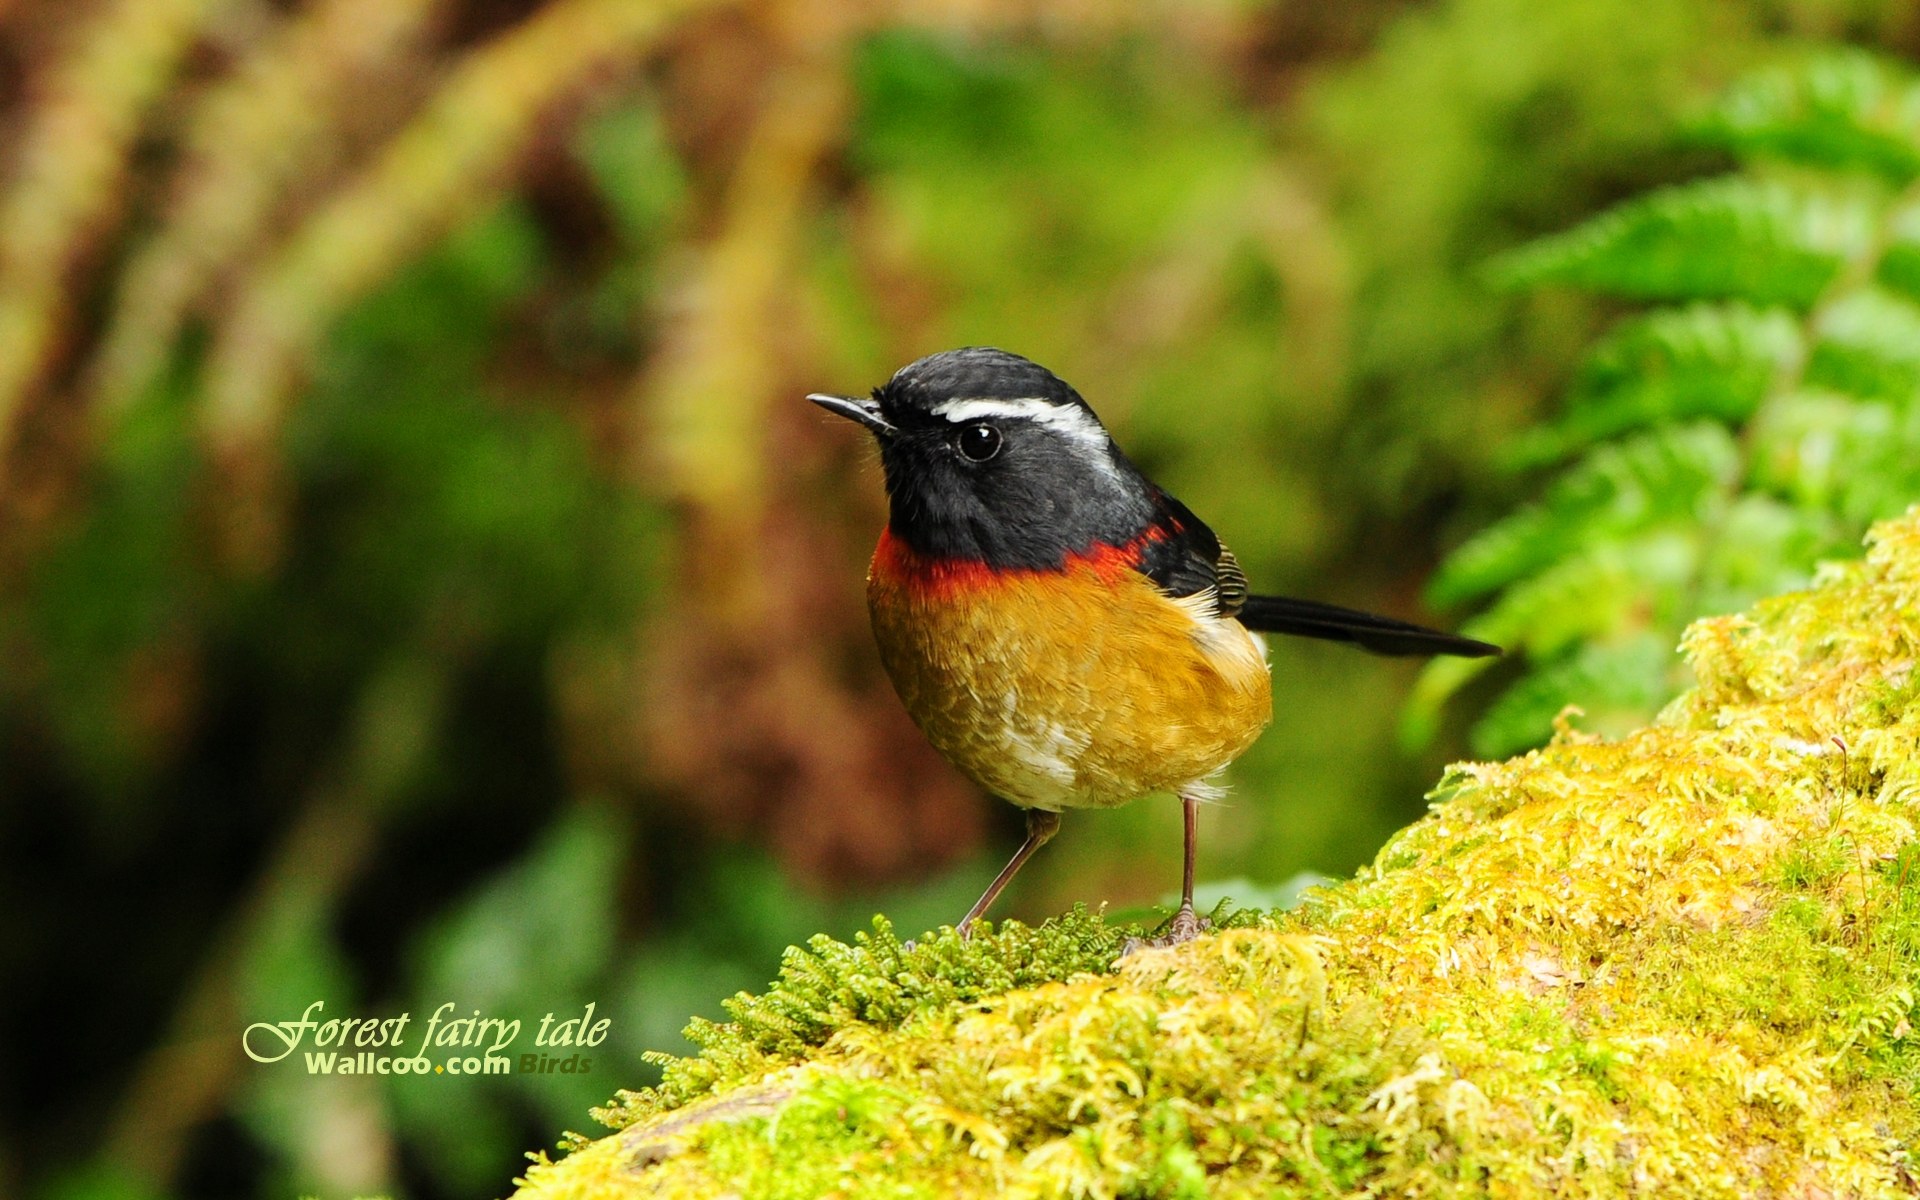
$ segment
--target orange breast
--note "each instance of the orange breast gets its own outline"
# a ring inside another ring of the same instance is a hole
[[[870,613],[882,659],[907,709],[938,750],[982,787],[1020,806],[1050,809],[1108,806],[1203,779],[1245,751],[1271,717],[1270,681],[1262,642],[1235,621],[1211,616],[1204,602],[1171,601],[1138,571],[1126,550],[1102,548],[1059,571],[992,570],[979,563],[924,560],[888,534],[882,536],[867,582]]]

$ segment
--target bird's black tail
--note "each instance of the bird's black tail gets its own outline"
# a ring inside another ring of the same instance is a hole
[[[1254,630],[1346,642],[1378,654],[1397,656],[1447,655],[1477,657],[1502,654],[1500,646],[1443,632],[1408,622],[1331,605],[1282,597],[1250,595],[1236,616],[1241,623]]]

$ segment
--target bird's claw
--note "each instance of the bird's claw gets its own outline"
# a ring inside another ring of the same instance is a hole
[[[1158,937],[1146,938],[1135,937],[1127,939],[1122,948],[1121,957],[1125,957],[1143,948],[1169,948],[1183,944],[1196,938],[1199,934],[1212,928],[1210,920],[1197,915],[1191,906],[1183,905],[1168,924],[1167,931]]]

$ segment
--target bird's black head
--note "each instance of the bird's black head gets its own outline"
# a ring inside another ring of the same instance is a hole
[[[1089,406],[1072,387],[1046,369],[1018,355],[991,348],[967,348],[930,355],[902,368],[866,399],[817,393],[808,398],[826,409],[864,424],[879,441],[889,497],[891,533],[921,554],[978,561],[999,567],[1050,568],[1100,544],[1120,546],[1138,536],[1155,517],[1151,486],[1116,448]]]

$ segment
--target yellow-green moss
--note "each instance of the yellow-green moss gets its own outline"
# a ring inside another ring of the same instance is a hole
[[[1613,742],[1564,729],[1552,747],[1505,762],[1456,766],[1435,793],[1434,811],[1386,846],[1374,867],[1281,916],[1252,918],[1184,947],[1112,960],[1122,933],[1081,912],[1031,931],[1012,923],[969,946],[947,934],[904,948],[883,925],[851,947],[821,940],[793,954],[766,996],[735,998],[732,1024],[697,1029],[703,1055],[671,1064],[662,1088],[626,1096],[604,1116],[620,1130],[528,1171],[525,1200],[638,1196],[1087,1196],[1452,1195],[1912,1196],[1919,1187],[1909,1149],[1920,1136],[1920,1039],[1912,1035],[1920,967],[1920,511],[1875,529],[1866,561],[1830,571],[1814,589],[1693,626],[1684,643],[1699,682],[1647,729]]]

